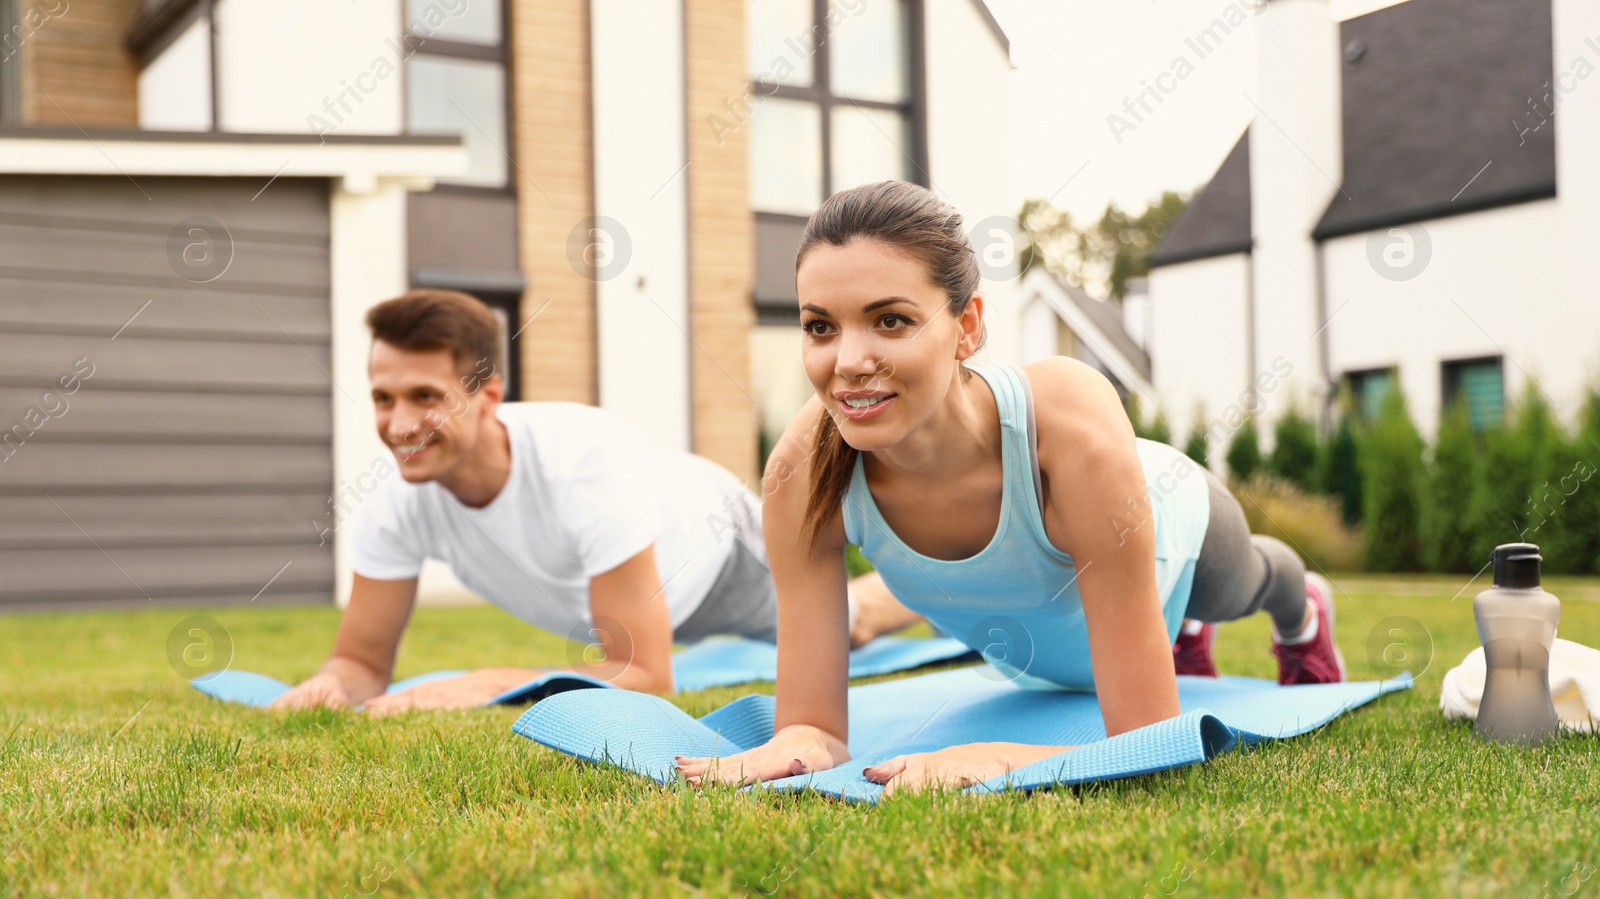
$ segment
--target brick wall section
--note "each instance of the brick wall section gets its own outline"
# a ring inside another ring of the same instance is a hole
[[[683,0],[685,13],[688,170],[690,322],[694,344],[690,345],[694,451],[723,465],[758,490],[758,411],[750,398],[750,333],[755,324],[752,297],[754,274],[754,238],[747,183],[747,131],[741,127],[719,137],[707,125],[709,115],[729,116],[723,105],[725,97],[741,98],[745,81],[744,0]]]
[[[562,400],[592,404],[597,403],[595,284],[569,264],[566,244],[573,228],[593,213],[589,0],[515,0],[511,13],[510,43],[513,101],[514,177],[517,191],[520,264],[529,286],[522,299],[520,328],[536,315],[512,345],[522,364],[522,395],[524,400]]]
[[[20,113],[22,124],[79,125],[86,127],[137,127],[138,58],[124,47],[122,39],[140,11],[138,0],[21,0],[17,18],[22,29]]]

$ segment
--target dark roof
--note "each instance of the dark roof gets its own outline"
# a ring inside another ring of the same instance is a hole
[[[1249,132],[1248,127],[1234,145],[1209,183],[1202,188],[1173,223],[1151,257],[1150,264],[1156,266],[1221,255],[1249,251],[1252,245],[1250,176],[1249,171]]]
[[[1410,0],[1341,23],[1344,62],[1341,75],[1343,182],[1312,235],[1318,239],[1548,197],[1555,195],[1554,119],[1550,115],[1553,68],[1551,0]],[[1150,259],[1154,266],[1249,250],[1251,246],[1248,129],[1215,175],[1175,223]],[[1530,109],[1530,95],[1549,121]],[[1531,130],[1519,134],[1512,119]]]
[[[1555,195],[1555,121],[1543,96],[1554,98],[1551,0],[1410,0],[1345,22],[1340,33],[1346,60],[1343,71],[1344,184],[1312,234],[1319,239],[1406,222],[1428,219]],[[1529,129],[1543,125],[1520,135],[1511,125],[1513,118]],[[1529,97],[1546,113],[1542,117],[1530,108]]]
[[[1139,346],[1126,331],[1121,307],[1113,302],[1096,299],[1081,289],[1063,281],[1052,274],[1052,278],[1069,300],[1088,317],[1113,345],[1137,370],[1139,374],[1148,381],[1151,374],[1150,360],[1147,352]],[[1091,351],[1097,356],[1103,356],[1100,347],[1085,340]]]

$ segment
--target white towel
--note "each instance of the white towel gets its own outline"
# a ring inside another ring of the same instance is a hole
[[[1549,685],[1560,727],[1570,731],[1590,732],[1600,720],[1600,650],[1557,637],[1553,640],[1549,669]],[[1486,676],[1484,650],[1481,646],[1471,651],[1460,664],[1446,672],[1443,681],[1440,704],[1446,719],[1461,718],[1476,719]]]

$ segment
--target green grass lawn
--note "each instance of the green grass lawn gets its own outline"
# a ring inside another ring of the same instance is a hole
[[[1478,643],[1470,602],[1482,579],[1452,600],[1464,579],[1339,577],[1338,638],[1354,679],[1375,679],[1399,670],[1367,652],[1368,636],[1385,618],[1408,617],[1416,650],[1424,627],[1433,649],[1415,689],[1381,697],[1310,734],[1171,772],[1036,794],[904,796],[872,809],[809,795],[764,796],[669,787],[565,757],[509,732],[519,709],[409,714],[383,720],[325,711],[278,715],[219,704],[190,689],[167,662],[167,634],[182,618],[203,613],[226,625],[234,643],[233,667],[297,679],[312,672],[330,647],[339,614],[330,608],[145,609],[128,612],[12,615],[0,619],[0,884],[18,894],[479,895],[785,894],[790,895],[1175,895],[1580,896],[1599,893],[1600,803],[1600,739],[1578,735],[1529,751],[1483,743],[1465,722],[1445,722],[1438,708],[1440,678]],[[399,675],[494,664],[564,664],[568,648],[488,607],[419,609],[401,650]],[[1222,627],[1216,649],[1223,673],[1275,678],[1266,615]],[[1600,581],[1551,581],[1564,603],[1560,636],[1600,647]],[[769,683],[683,695],[675,701],[697,716]]]

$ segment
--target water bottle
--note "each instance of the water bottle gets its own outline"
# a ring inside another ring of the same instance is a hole
[[[1497,546],[1492,554],[1493,587],[1478,594],[1474,601],[1474,612],[1485,655],[1486,677],[1475,725],[1476,733],[1483,739],[1520,745],[1536,744],[1557,732],[1558,720],[1549,688],[1549,660],[1560,614],[1559,600],[1539,586],[1541,556],[1535,544],[1516,543]]]

